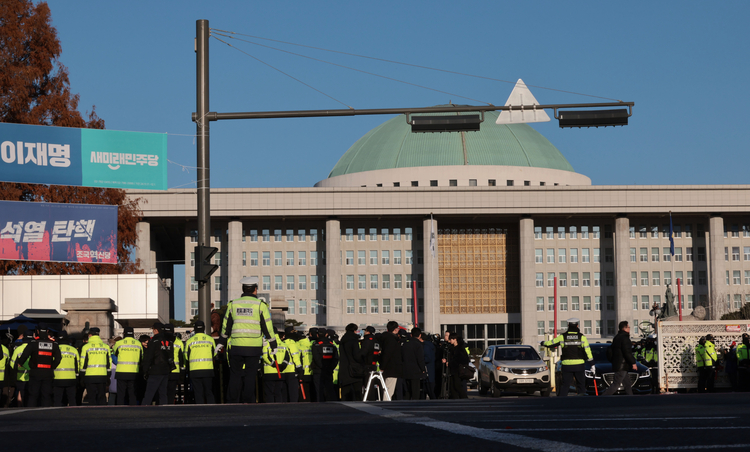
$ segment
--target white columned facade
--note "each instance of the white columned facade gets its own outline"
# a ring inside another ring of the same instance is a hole
[[[227,298],[226,302],[233,300],[240,297],[242,292],[241,286],[239,282],[242,277],[247,276],[260,276],[258,275],[243,275],[242,258],[243,247],[242,238],[242,221],[230,221],[228,225],[227,268],[226,276],[224,278],[224,286],[228,289],[225,291]]]
[[[440,316],[439,268],[438,238],[437,233],[438,227],[436,219],[425,218],[423,221],[424,270],[424,330],[430,332],[439,332],[440,328],[439,320]],[[432,237],[434,233],[434,255],[431,247]]]
[[[328,219],[326,223],[325,238],[326,242],[325,246],[326,262],[326,312],[327,326],[337,326],[341,327],[345,326],[344,319],[344,310],[346,309],[342,295],[342,275],[341,236],[340,221],[337,219]]]
[[[521,218],[519,225],[520,282],[521,335],[523,343],[533,345],[539,342],[543,337],[538,336],[537,328],[535,274],[534,227],[534,221],[530,218]]]
[[[614,250],[615,272],[616,300],[616,309],[617,317],[615,321],[616,326],[621,321],[625,320],[632,322],[634,313],[632,303],[632,289],[630,275],[630,241],[629,237],[630,223],[627,217],[621,216],[615,219]]]

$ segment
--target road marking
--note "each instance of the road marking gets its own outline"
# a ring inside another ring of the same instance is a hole
[[[603,427],[599,428],[515,428],[509,429],[515,432],[549,432],[558,431],[562,432],[573,431],[598,431],[602,430],[611,431],[627,431],[658,430],[664,430],[664,427],[634,427],[630,428],[612,427]],[[746,429],[750,429],[750,426],[722,426],[720,427],[708,427],[712,430],[725,430]],[[671,427],[670,425],[669,430],[697,430],[696,426],[686,427]],[[505,429],[496,428],[498,429],[490,429],[496,431],[508,431]]]
[[[31,411],[54,410],[63,408],[65,407],[47,407],[43,408],[32,408],[13,410],[13,409],[6,411],[0,412],[0,416],[3,415],[12,415],[30,411]]]
[[[712,449],[744,448],[750,448],[750,444],[711,444],[709,445],[701,445],[679,446],[649,447],[624,448],[602,449],[598,450],[602,452],[616,452],[639,451],[648,451],[655,450],[653,451],[670,450],[689,450]]]
[[[528,437],[511,433],[502,433],[487,429],[440,421],[425,417],[415,417],[409,414],[402,413],[370,405],[363,402],[339,402],[344,405],[365,412],[369,414],[407,423],[420,425],[460,435],[464,435],[495,442],[546,452],[593,452],[595,449],[562,442]]]
[[[739,417],[674,417],[652,418],[629,418],[619,417],[606,418],[599,417],[595,418],[566,418],[562,420],[557,420],[554,422],[586,421],[588,422],[609,421],[655,421],[678,420],[715,420],[736,419]],[[549,419],[539,419],[537,415],[535,418],[527,419],[505,419],[501,418],[495,419],[489,419],[471,420],[467,422],[549,422]]]

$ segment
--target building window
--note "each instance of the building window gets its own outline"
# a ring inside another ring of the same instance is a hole
[[[457,186],[457,180],[452,180],[454,179],[450,180],[449,181],[449,186]]]
[[[394,250],[394,265],[401,265],[402,261],[401,254],[402,254],[401,250]]]
[[[242,265],[243,267],[247,265],[247,254],[244,250],[242,253]]]
[[[664,271],[664,284],[667,285],[671,285],[672,283],[671,275],[671,271]]]
[[[640,262],[648,262],[648,248],[644,247],[641,247],[639,250]]]
[[[477,186],[477,180],[475,179],[469,179],[469,186]]]
[[[707,285],[707,272],[705,271],[699,271],[698,285],[703,285],[703,286]],[[746,282],[746,284],[750,284],[750,282]]]
[[[594,287],[600,287],[601,285],[601,273],[599,272],[594,272]]]
[[[571,287],[578,287],[579,285],[579,280],[578,276],[579,276],[578,272],[572,272],[571,275]]]
[[[400,182],[393,182],[393,186],[396,187],[400,187]]]
[[[358,313],[361,314],[366,314],[367,312],[367,303],[366,299],[359,299],[358,302],[359,303],[358,308]]]
[[[570,262],[573,263],[578,263],[578,250],[577,248],[573,248],[571,249],[570,250]]]
[[[606,305],[607,310],[610,311],[614,311],[615,307],[614,296],[607,296]]]
[[[507,180],[506,183],[507,186],[512,186],[514,185],[514,181],[512,180]]]
[[[543,263],[543,250],[541,249],[535,249],[535,263],[539,264],[542,263]]]
[[[370,289],[378,289],[378,275],[376,274],[371,274],[370,277]]]
[[[579,297],[577,296],[572,296],[571,299],[571,310],[574,311],[579,311],[580,309]]]
[[[732,261],[740,261],[740,247],[732,247]]]
[[[195,316],[198,315],[199,311],[198,305],[198,301],[191,301],[190,304],[191,304],[190,313],[191,316]]]
[[[372,241],[377,241],[377,228],[370,228],[369,231],[369,240]]]
[[[307,304],[306,300],[299,300],[299,315],[307,315]]]
[[[633,272],[635,271],[631,272],[631,286],[637,286],[637,272]]]
[[[568,311],[568,300],[567,296],[560,296],[559,299],[559,307],[560,311]]]
[[[402,281],[403,275],[401,274],[394,274],[394,289],[402,289],[403,287],[403,279]]]
[[[575,226],[570,226],[569,229],[569,238],[572,239],[577,239],[577,227]]]
[[[310,289],[313,290],[317,290],[318,288],[318,276],[316,275],[311,275],[310,278]]]
[[[403,305],[402,300],[401,298],[397,298],[395,299],[394,300],[394,313],[403,313]]]
[[[418,185],[418,181],[411,181],[411,186],[413,187],[417,187]]]
[[[663,261],[666,262],[671,262],[671,252],[670,247],[664,247],[663,250]]]
[[[605,262],[609,262],[609,263],[613,262],[613,248],[605,248]]]
[[[350,250],[347,250],[346,253],[346,258],[345,262],[347,266],[350,266],[354,264],[354,252]]]
[[[270,276],[263,276],[262,279],[262,290],[267,291],[271,291]]]
[[[660,272],[658,271],[653,271],[652,274],[652,285],[655,286],[659,286],[660,284]]]
[[[632,298],[632,306],[633,310],[638,310],[638,297],[637,295],[633,295]]]
[[[637,262],[636,253],[636,248],[632,247],[630,249],[630,262]]]
[[[278,291],[283,290],[283,277],[279,275],[275,275],[274,278],[274,290]]]
[[[318,262],[318,252],[316,251],[311,251],[310,254],[310,265],[313,266],[317,266]]]
[[[605,282],[606,286],[614,286],[614,272],[606,272],[605,278]]]
[[[494,179],[489,179],[488,182],[488,186],[496,186],[496,180]]]
[[[698,247],[698,261],[705,262],[706,260],[706,256],[705,247]]]
[[[543,272],[537,272],[536,275],[536,287],[544,287],[544,277]]]
[[[353,228],[346,228],[345,231],[345,241],[347,241],[349,242],[353,241]]]
[[[346,313],[349,314],[353,314],[355,313],[355,309],[354,304],[355,300],[353,299],[347,299],[346,304]]]
[[[294,251],[287,251],[286,254],[286,265],[289,266],[294,266]]]
[[[566,249],[558,249],[558,262],[561,263],[566,263]]]
[[[641,272],[640,273],[641,279],[640,284],[641,282],[641,286],[648,286],[648,273],[647,271],[643,271]]]
[[[298,252],[298,265],[301,266],[306,266],[306,251],[302,251]]]
[[[378,261],[378,255],[377,250],[370,250],[370,265],[377,265]]]
[[[295,286],[295,277],[292,275],[287,275],[286,280],[287,280],[286,289],[289,290],[294,290]]]
[[[552,264],[555,263],[555,253],[553,248],[547,248],[547,263],[548,263]]]
[[[553,272],[548,272],[547,275],[547,286],[550,287],[554,287],[554,283],[555,273]]]
[[[190,230],[190,242],[193,243],[197,243],[198,239],[198,231],[196,230]]]
[[[584,334],[592,335],[592,326],[591,320],[584,320]]]
[[[536,300],[537,301],[536,305],[537,311],[544,311],[544,297],[537,297]]]
[[[559,286],[560,287],[566,287],[567,285],[567,272],[560,272],[560,275],[558,280]]]
[[[190,284],[190,291],[198,292],[198,284],[194,277],[191,277]]]
[[[691,271],[687,271],[687,274],[686,285],[691,286],[692,286],[694,281],[693,274],[695,272]]]
[[[317,242],[318,240],[318,236],[317,229],[311,229],[310,232],[310,241],[313,242]],[[316,304],[317,306],[317,302],[316,300]]]
[[[600,248],[594,248],[593,251],[594,257],[593,262],[596,263],[601,263]]]
[[[592,226],[592,238],[595,239],[600,239],[600,227],[598,226]]]
[[[256,251],[251,251],[250,254],[250,266],[257,267],[258,265],[258,252]]]
[[[601,296],[596,296],[594,297],[595,303],[595,310],[597,311],[601,311]]]
[[[545,227],[546,239],[554,239],[554,228],[550,226]]]
[[[381,261],[382,265],[389,265],[390,263],[390,251],[386,250],[383,250],[381,253],[381,257],[382,257]]]
[[[370,304],[370,313],[373,314],[378,314],[379,310],[379,300],[375,298],[376,299],[371,299]]]
[[[629,229],[629,238],[633,239],[636,237],[635,234],[635,226],[630,226]]]
[[[737,270],[734,270],[733,273],[733,284],[736,285],[740,285],[741,283],[741,271]]]
[[[282,264],[282,252],[280,251],[275,251],[274,254],[274,265],[277,266],[281,266]]]
[[[366,263],[366,252],[363,250],[359,250],[358,253],[358,265],[365,265]]]
[[[214,265],[221,265],[221,252],[217,252],[213,257],[213,261]]]
[[[299,275],[298,278],[298,289],[301,290],[307,290],[307,276],[305,275]]]
[[[675,247],[675,252],[674,256],[675,262],[682,262],[682,247]]]
[[[281,242],[282,240],[282,230],[280,229],[275,229],[274,232],[274,241],[277,242]]]
[[[540,240],[542,237],[542,228],[539,226],[535,226],[534,229],[534,236],[535,240]]]
[[[195,266],[195,252],[191,252],[190,255],[190,266],[193,267]]]
[[[558,234],[557,238],[560,239],[565,239],[566,229],[564,226],[558,226],[557,231],[558,229]]]
[[[590,249],[588,248],[583,248],[582,250],[581,248],[582,256],[582,262],[585,263],[589,263],[590,261]]]
[[[589,296],[584,296],[583,299],[583,310],[586,311],[591,311],[591,297]]]
[[[382,308],[383,314],[387,314],[391,313],[390,299],[386,298],[385,297],[382,301]]]
[[[590,272],[583,272],[582,282],[582,286],[585,287],[590,287]]]
[[[543,321],[537,321],[537,325],[538,329],[537,332],[538,336],[543,336],[545,333],[545,322]]]
[[[220,291],[221,289],[221,276],[215,276],[214,279],[214,290],[216,291]]]
[[[385,289],[390,289],[390,274],[383,274],[382,277],[382,288]]]

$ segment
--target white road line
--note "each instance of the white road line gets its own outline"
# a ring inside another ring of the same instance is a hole
[[[550,432],[585,431],[632,431],[655,430],[664,430],[664,427],[634,427],[630,428],[612,427],[603,427],[599,428],[521,428],[503,429],[499,428],[490,430],[499,431],[528,432]],[[708,427],[712,430],[725,430],[746,429],[750,429],[750,426],[723,426],[721,427]],[[693,426],[689,427],[669,427],[669,430],[687,430],[700,431],[697,427]]]
[[[502,433],[491,430],[474,427],[453,423],[438,421],[424,417],[416,417],[406,414],[374,406],[361,402],[340,402],[344,405],[367,413],[372,415],[379,416],[397,421],[420,425],[460,435],[468,436],[495,442],[546,452],[594,452],[592,448],[556,441],[533,438],[510,433]]]
[[[32,408],[13,410],[7,410],[0,412],[0,416],[5,415],[12,415],[30,411],[54,410],[65,408],[63,407],[47,407],[43,408]]]
[[[674,417],[652,418],[608,418],[599,417],[595,418],[567,418],[560,420],[555,420],[555,422],[585,421],[589,422],[608,421],[655,421],[678,420],[715,420],[736,419],[739,417]],[[502,418],[492,419],[468,420],[466,422],[550,422],[550,419],[539,419],[538,416],[536,418],[524,419],[506,419]]]
[[[750,448],[750,444],[711,444],[709,445],[700,445],[678,446],[650,447],[619,448],[605,449],[598,449],[598,451],[605,452],[617,452],[640,451],[644,451],[677,450],[675,451],[684,450],[718,449],[741,448]]]

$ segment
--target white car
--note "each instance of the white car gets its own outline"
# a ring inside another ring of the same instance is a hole
[[[549,396],[552,390],[550,372],[546,364],[533,347],[526,345],[492,345],[484,352],[479,367],[479,391],[481,395],[491,391],[492,397],[500,397],[504,390],[519,392],[525,392],[532,394],[538,390],[543,397]]]

